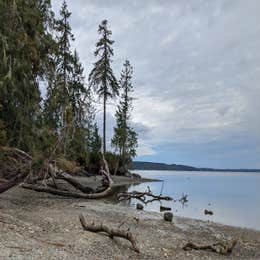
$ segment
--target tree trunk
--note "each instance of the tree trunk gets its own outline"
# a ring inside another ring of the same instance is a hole
[[[104,98],[103,109],[103,153],[105,156],[106,150],[106,98],[107,100],[106,94],[104,94]]]

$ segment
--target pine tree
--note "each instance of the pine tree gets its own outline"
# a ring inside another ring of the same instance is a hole
[[[98,59],[94,64],[94,67],[90,73],[89,78],[90,86],[95,88],[96,92],[99,96],[103,98],[103,153],[106,154],[106,105],[108,99],[113,98],[117,96],[119,92],[119,88],[118,84],[111,67],[111,58],[113,55],[113,51],[112,46],[114,41],[110,39],[112,32],[108,29],[108,25],[107,20],[103,20],[99,26],[98,33],[100,34],[100,38],[96,44],[96,50],[94,54]]]
[[[127,163],[127,160],[135,156],[136,155],[137,141],[137,134],[131,126],[130,123],[131,114],[132,106],[132,102],[133,98],[130,96],[133,91],[133,87],[131,82],[133,70],[128,60],[126,60],[123,66],[123,69],[121,74],[121,78],[119,83],[122,90],[121,99],[116,112],[116,126],[114,129],[114,136],[112,140],[112,144],[116,149],[119,153],[119,155],[122,161],[123,167],[125,167]]]

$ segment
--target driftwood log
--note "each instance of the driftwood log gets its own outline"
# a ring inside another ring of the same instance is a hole
[[[136,241],[134,237],[130,231],[123,230],[119,229],[113,229],[101,223],[102,224],[94,224],[96,223],[87,224],[83,215],[81,215],[83,214],[79,215],[79,219],[82,226],[86,231],[95,232],[95,233],[99,232],[103,232],[107,233],[110,238],[113,239],[113,237],[120,237],[130,241],[135,252],[140,253],[140,250],[138,249]]]
[[[50,194],[62,196],[76,198],[91,199],[95,199],[102,198],[107,196],[112,193],[112,189],[113,188],[109,187],[105,190],[103,192],[93,193],[86,193],[74,192],[57,189],[42,185],[38,185],[23,183],[21,186],[23,187],[21,188],[33,190],[39,192],[43,192],[50,193]]]
[[[209,245],[198,245],[192,242],[188,242],[183,248],[183,250],[187,251],[194,250],[205,250],[210,251],[223,255],[228,255],[232,253],[232,251],[236,245],[237,244],[237,240],[232,240],[231,242],[227,242],[227,243],[220,242]]]
[[[151,203],[151,202],[156,201],[167,200],[165,201],[170,201],[174,200],[170,197],[169,196],[155,195],[148,189],[148,191],[142,192],[136,191],[121,193],[118,194],[118,199],[121,200],[128,200],[135,199],[139,200],[145,204]],[[147,197],[149,197],[151,198],[147,200]]]
[[[62,179],[69,183],[70,184],[77,189],[84,193],[94,193],[94,189],[90,188],[91,187],[85,186],[83,185],[69,174],[65,172],[60,172],[62,173],[59,173],[57,177],[58,179]]]

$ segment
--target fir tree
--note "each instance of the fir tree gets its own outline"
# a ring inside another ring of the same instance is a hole
[[[103,153],[106,154],[106,105],[108,99],[113,98],[117,96],[119,92],[119,88],[118,84],[111,67],[111,58],[113,55],[113,51],[112,46],[114,41],[110,39],[112,32],[108,29],[108,25],[107,20],[103,20],[99,26],[98,33],[100,34],[100,38],[96,44],[96,50],[94,54],[98,59],[94,64],[94,67],[90,73],[89,78],[90,86],[94,87],[98,95],[103,98]]]
[[[133,91],[133,87],[131,82],[133,70],[128,60],[126,60],[123,66],[123,69],[121,74],[121,78],[119,83],[122,90],[121,99],[116,112],[116,126],[114,129],[114,136],[112,140],[112,144],[116,149],[119,153],[119,155],[122,161],[123,167],[125,167],[127,163],[127,160],[135,156],[136,155],[137,141],[137,134],[131,126],[130,122],[132,107],[132,102],[133,98],[130,96]]]
[[[55,68],[49,76],[47,98],[45,102],[45,109],[44,111],[46,123],[63,139],[61,152],[66,156],[68,151],[68,157],[75,157],[77,153],[82,155],[85,152],[88,132],[86,128],[90,114],[90,98],[88,98],[90,92],[86,90],[84,83],[83,68],[79,60],[77,52],[72,53],[70,49],[71,43],[74,39],[69,22],[71,14],[68,10],[66,1],[64,1],[61,8],[60,14],[61,18],[56,21],[57,45],[57,50],[54,62]]]
[[[0,114],[0,119],[5,128],[7,139],[7,145],[18,147],[27,151],[33,152],[36,148],[36,143],[35,139],[37,130],[36,129],[37,120],[40,114],[40,102],[39,79],[44,77],[48,70],[49,56],[51,52],[52,38],[47,28],[52,18],[52,14],[50,10],[50,4],[48,0],[28,1],[20,0],[18,1],[0,1],[0,75],[0,102],[2,106],[2,110]]]

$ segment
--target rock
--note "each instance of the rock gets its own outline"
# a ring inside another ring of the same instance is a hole
[[[213,215],[213,211],[205,209],[204,212],[205,215]]]
[[[170,207],[160,206],[160,211],[171,211],[171,208]]]
[[[164,220],[170,222],[172,222],[173,216],[174,215],[170,212],[165,212],[164,215]]]
[[[141,175],[140,175],[136,173],[132,173],[132,177],[136,179],[141,179]]]
[[[136,209],[139,210],[143,210],[143,205],[139,203],[136,204]]]

